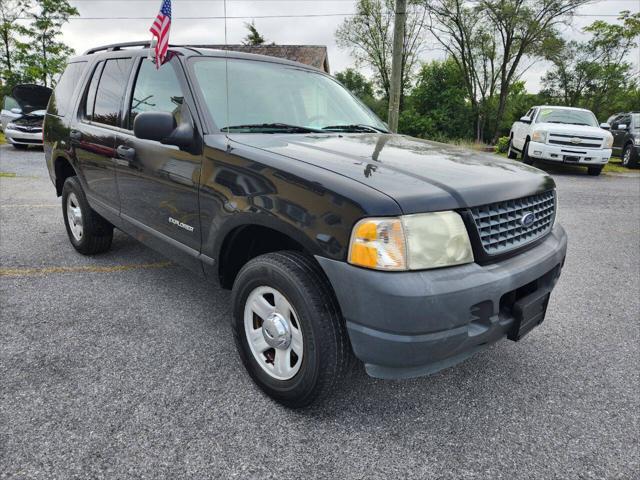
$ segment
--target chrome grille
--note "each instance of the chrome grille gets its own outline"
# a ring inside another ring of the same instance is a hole
[[[570,135],[550,133],[548,143],[553,144],[566,146],[570,146],[578,148],[601,148],[605,137],[597,137],[581,135]]]
[[[485,252],[492,255],[498,254],[514,250],[546,235],[552,229],[555,213],[555,191],[551,190],[543,193],[517,199],[499,202],[470,209]],[[523,218],[530,213],[534,215],[533,222],[529,225],[523,225]]]

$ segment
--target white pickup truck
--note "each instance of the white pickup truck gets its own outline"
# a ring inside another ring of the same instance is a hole
[[[612,154],[613,135],[607,130],[611,127],[605,123],[599,125],[595,116],[590,110],[569,107],[549,106],[534,106],[520,120],[515,122],[511,128],[508,157],[514,159],[521,155],[523,162],[530,165],[537,160],[548,162],[586,166],[590,175],[599,175]]]

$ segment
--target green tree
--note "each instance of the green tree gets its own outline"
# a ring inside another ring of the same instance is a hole
[[[385,99],[388,103],[390,86],[392,45],[393,41],[394,0],[358,0],[356,6],[356,15],[346,19],[337,30],[335,34],[338,46],[349,50],[358,65],[370,67],[374,71],[376,82],[382,91]],[[423,48],[425,37],[426,3],[419,1],[413,0],[408,2],[407,9],[407,16],[403,46],[402,65],[402,85],[401,108],[403,104],[403,99],[410,86],[411,76],[417,63],[419,55]]]
[[[429,5],[430,22],[429,28],[442,47],[457,63],[464,76],[467,90],[473,108],[478,139],[485,138],[497,139],[499,126],[503,120],[511,87],[526,69],[523,65],[541,58],[542,54],[558,43],[553,41],[557,35],[556,27],[569,21],[576,8],[586,3],[588,0],[425,0]],[[487,131],[484,124],[488,110],[488,103],[494,103],[495,96],[496,105],[491,118],[492,130]]]
[[[23,0],[2,0],[0,3],[0,40],[1,44],[0,57],[0,77],[2,86],[8,88],[21,81],[21,73],[14,54],[19,47],[18,37],[25,32],[18,19],[24,14],[27,2]]]
[[[433,139],[450,139],[473,138],[473,127],[472,112],[463,75],[455,61],[450,58],[444,61],[433,61],[423,65],[417,76],[415,87],[407,98],[405,111],[401,114],[399,131],[406,134]]]
[[[348,68],[342,72],[337,72],[334,77],[340,82],[375,113],[385,120],[387,113],[387,104],[385,100],[377,98],[375,92],[374,84],[362,74],[353,68]]]
[[[264,37],[259,33],[255,25],[254,20],[250,23],[245,23],[245,27],[248,29],[249,33],[244,37],[243,41],[243,45],[250,45],[254,46],[259,45],[263,45],[266,41]]]
[[[45,86],[52,85],[55,79],[63,70],[69,56],[73,54],[73,50],[59,40],[62,26],[69,21],[70,16],[78,15],[78,10],[69,4],[68,0],[37,0],[30,2],[31,7],[27,10],[26,15],[30,21],[24,32],[29,42],[19,43],[16,56],[23,66],[26,75],[37,79]]]
[[[569,106],[579,106],[589,108],[600,118],[605,118],[616,111],[638,109],[640,105],[637,101],[638,80],[632,74],[633,67],[630,61],[630,54],[637,45],[640,34],[640,13],[632,14],[626,10],[620,15],[618,24],[608,23],[602,20],[597,20],[583,30],[593,36],[586,42],[567,42],[562,44],[558,54],[550,57],[554,67],[542,78],[543,86],[543,96]]]

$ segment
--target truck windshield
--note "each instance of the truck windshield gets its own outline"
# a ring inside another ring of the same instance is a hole
[[[333,131],[362,133],[376,131],[387,132],[386,127],[372,112],[358,101],[343,87],[329,76],[299,67],[282,64],[260,61],[206,57],[196,57],[191,60],[192,70],[212,119],[218,128],[232,132],[253,133],[306,133],[322,131]],[[228,86],[226,80],[228,74]]]
[[[541,108],[536,121],[539,123],[555,123],[577,125],[598,127],[598,123],[593,113],[586,111],[565,109]]]

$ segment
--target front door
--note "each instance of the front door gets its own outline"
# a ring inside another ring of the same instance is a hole
[[[94,70],[92,78],[81,104],[78,121],[74,123],[70,133],[71,140],[80,169],[83,186],[93,208],[108,207],[117,215],[119,208],[119,199],[114,167],[115,151],[115,133],[119,124],[122,102],[129,76],[132,63],[131,58],[115,58],[99,63]],[[102,205],[93,205],[98,202]]]
[[[147,242],[167,255],[200,269],[198,257],[200,252],[201,240],[198,200],[198,188],[201,164],[201,156],[155,141],[138,139],[133,134],[133,125],[137,114],[149,111],[160,111],[173,113],[177,126],[184,122],[193,122],[185,96],[187,88],[179,61],[175,58],[157,69],[153,62],[142,57],[136,64],[137,71],[131,92],[127,99],[128,108],[124,122],[125,130],[116,134],[117,174],[121,205],[121,217],[129,222]]]

